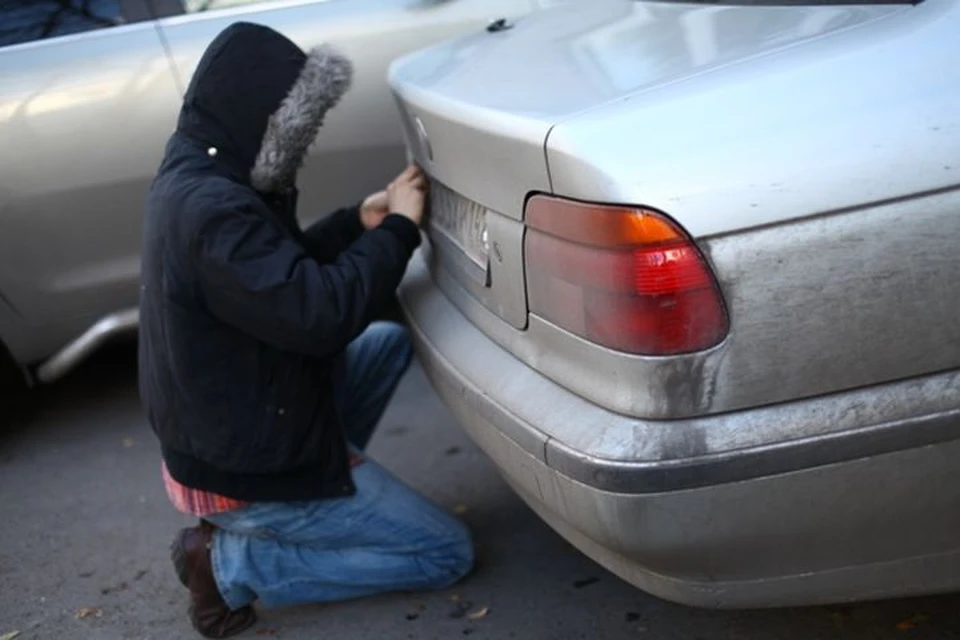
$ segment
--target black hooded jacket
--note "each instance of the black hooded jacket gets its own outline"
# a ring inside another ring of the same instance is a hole
[[[140,391],[151,425],[161,442],[164,459],[171,475],[184,485],[243,500],[260,501],[306,500],[353,493],[335,386],[342,377],[344,349],[391,298],[420,239],[417,226],[405,217],[390,214],[377,229],[364,232],[357,207],[342,209],[302,232],[296,221],[295,176],[327,110],[335,105],[350,83],[351,63],[325,46],[306,53],[276,31],[239,22],[224,30],[205,51],[188,89],[177,125],[147,199],[142,258],[140,354]]]

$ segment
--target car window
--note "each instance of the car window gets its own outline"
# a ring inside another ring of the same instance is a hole
[[[126,23],[122,0],[0,0],[0,47],[110,27]]]
[[[195,13],[252,4],[265,4],[277,0],[182,0],[183,8],[186,13]]]

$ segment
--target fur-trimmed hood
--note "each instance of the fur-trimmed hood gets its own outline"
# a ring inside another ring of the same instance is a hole
[[[328,110],[336,105],[351,85],[352,63],[331,47],[324,45],[305,53],[285,36],[265,26],[240,22],[231,25],[217,36],[204,53],[187,90],[178,123],[179,131],[207,147],[210,155],[230,169],[237,179],[245,182],[261,193],[277,193],[294,186],[297,174]]]

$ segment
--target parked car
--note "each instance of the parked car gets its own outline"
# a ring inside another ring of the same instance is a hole
[[[515,17],[536,8],[538,0],[296,0],[255,2],[251,0],[13,0],[0,3],[0,364],[16,364],[36,381],[55,381],[114,334],[136,329],[142,202],[176,118],[185,85],[208,42],[229,23],[240,20],[259,22],[280,30],[305,48],[326,41],[340,47],[356,62],[354,86],[341,105],[329,117],[301,177],[304,222],[382,187],[406,162],[401,128],[386,80],[387,64],[399,55],[458,34],[481,30],[492,20]]]
[[[960,585],[960,44],[960,2],[644,1],[567,4],[406,56],[391,67],[391,84],[398,98],[410,150],[432,177],[430,241],[412,266],[400,294],[425,369],[444,401],[521,497],[551,526],[590,557],[634,585],[669,600],[712,608],[801,605],[956,590]]]

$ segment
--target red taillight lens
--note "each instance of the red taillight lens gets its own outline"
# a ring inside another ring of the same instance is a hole
[[[577,335],[615,350],[648,355],[669,355],[706,349],[721,341],[729,328],[721,295],[710,268],[694,243],[680,228],[662,214],[644,209],[588,204],[539,195],[528,200],[525,215],[526,223],[525,258],[530,311]]]

